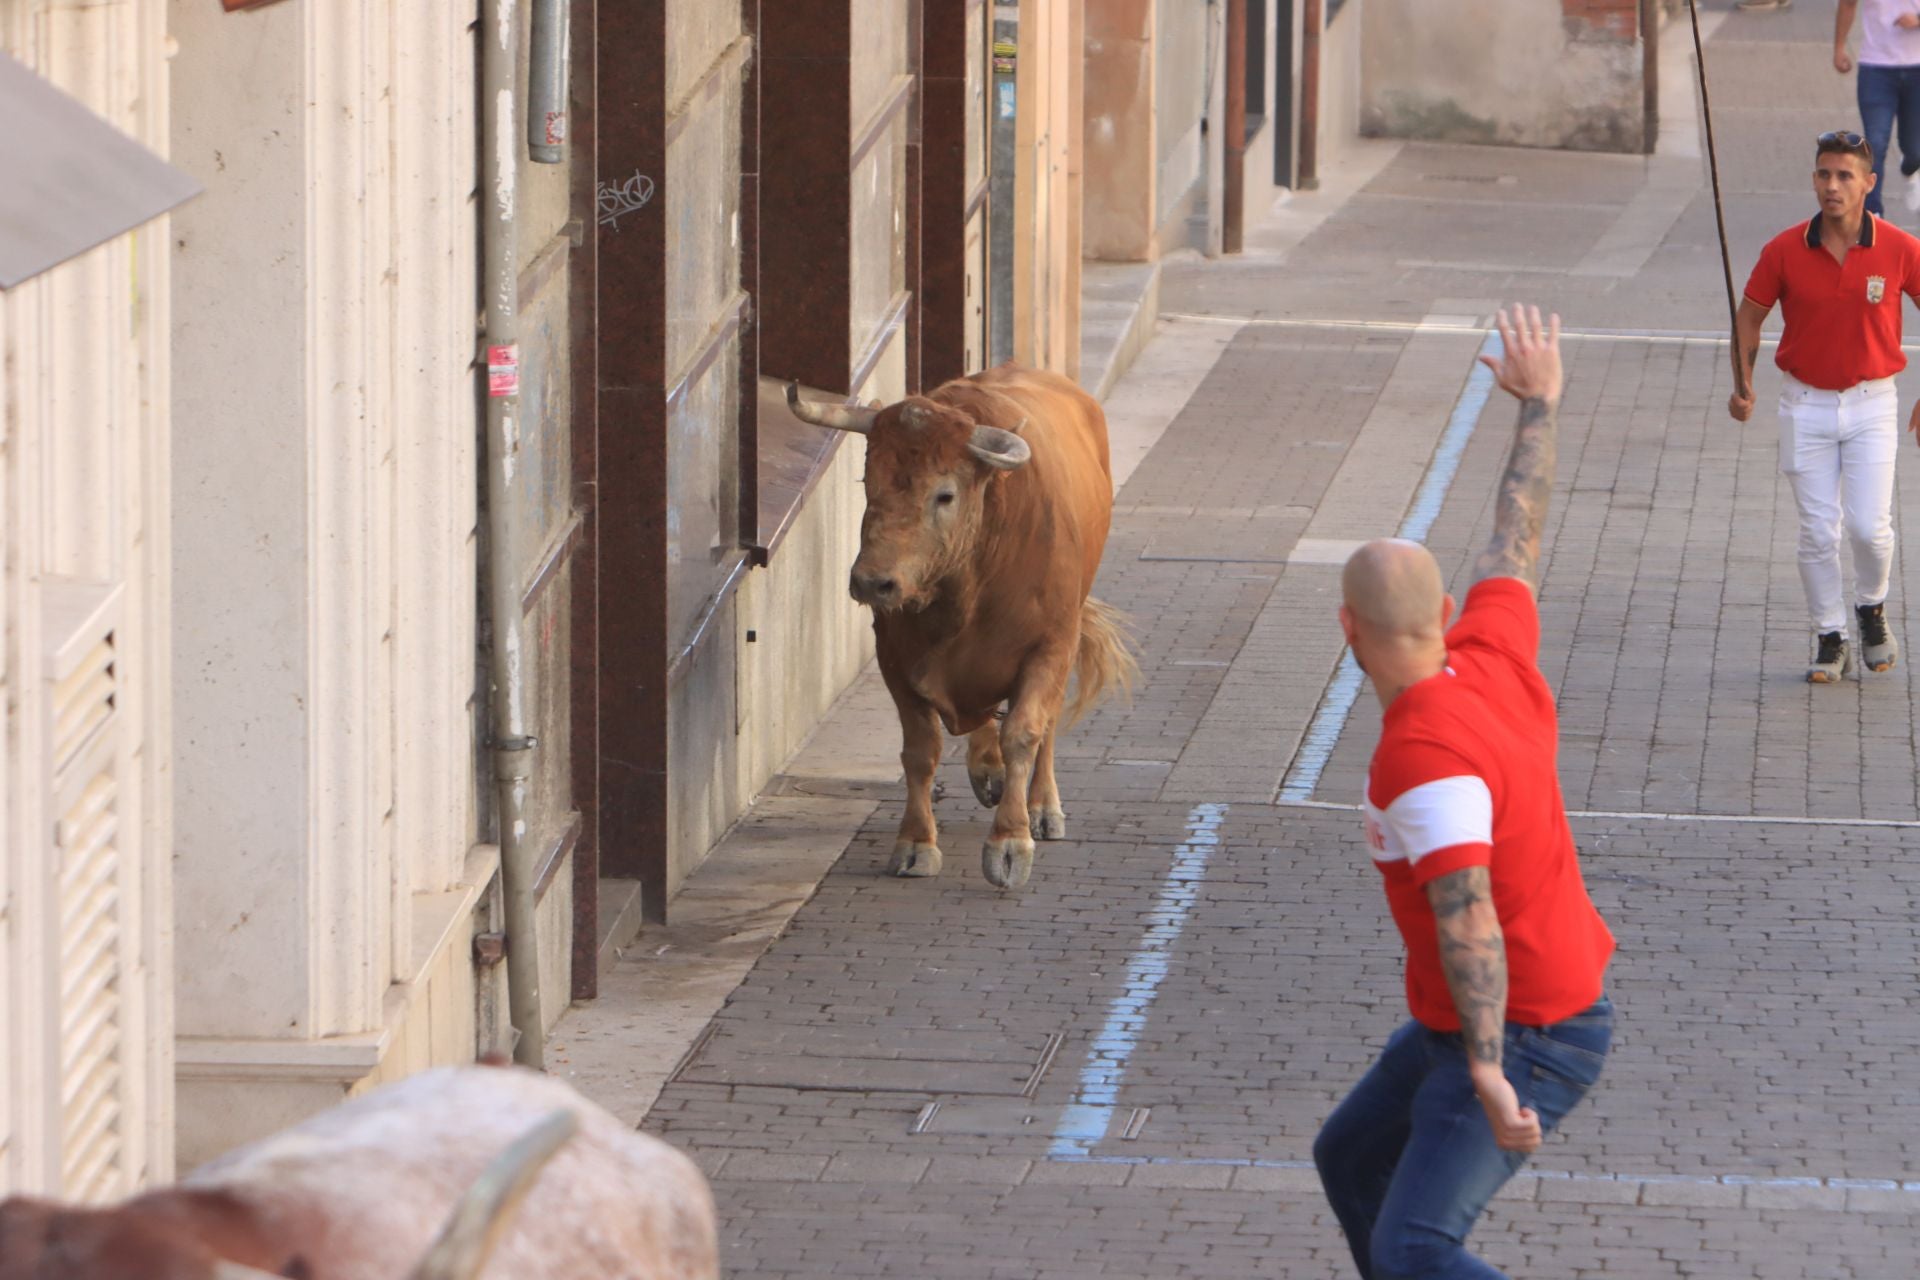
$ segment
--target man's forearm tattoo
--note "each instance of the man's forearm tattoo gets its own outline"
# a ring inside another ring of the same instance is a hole
[[[1493,538],[1475,562],[1474,582],[1494,577],[1516,577],[1536,585],[1540,545],[1551,491],[1556,455],[1556,413],[1554,405],[1538,397],[1522,401],[1513,445],[1497,499]]]
[[[1491,898],[1490,875],[1485,867],[1472,867],[1435,879],[1426,892],[1437,920],[1441,964],[1462,1025],[1462,1035],[1470,1060],[1498,1065],[1502,1062],[1508,979],[1503,933]]]

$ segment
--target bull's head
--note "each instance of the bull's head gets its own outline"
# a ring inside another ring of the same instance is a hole
[[[810,405],[799,400],[797,387],[789,384],[788,399],[795,416],[817,425],[866,435],[868,442],[861,548],[849,578],[852,598],[879,611],[921,608],[930,603],[940,581],[967,558],[979,534],[986,486],[999,473],[1015,470],[1030,461],[1030,446],[1017,432],[982,424],[955,408],[916,396],[886,408]]]

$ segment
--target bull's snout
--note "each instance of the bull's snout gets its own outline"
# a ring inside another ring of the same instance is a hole
[[[895,608],[900,602],[900,588],[898,582],[891,574],[863,569],[856,566],[850,576],[850,594],[857,602],[879,609]]]

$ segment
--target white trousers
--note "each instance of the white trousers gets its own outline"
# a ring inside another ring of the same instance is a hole
[[[1894,542],[1892,502],[1899,431],[1894,379],[1870,380],[1840,392],[1812,388],[1787,374],[1779,401],[1779,466],[1793,488],[1800,519],[1798,562],[1815,632],[1824,633],[1848,628],[1839,548],[1843,526],[1852,548],[1856,604],[1880,604],[1888,592]]]

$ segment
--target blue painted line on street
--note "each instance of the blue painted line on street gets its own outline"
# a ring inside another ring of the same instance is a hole
[[[1150,926],[1129,958],[1121,990],[1110,1003],[1103,1027],[1093,1042],[1079,1076],[1073,1101],[1063,1108],[1052,1134],[1051,1154],[1058,1158],[1083,1155],[1108,1135],[1122,1080],[1145,1025],[1149,1010],[1170,969],[1172,951],[1197,900],[1208,862],[1219,843],[1218,833],[1229,806],[1222,804],[1199,804],[1188,813],[1186,840],[1177,848],[1149,918]]]
[[[1478,352],[1467,381],[1455,405],[1432,462],[1417,492],[1411,507],[1397,535],[1416,542],[1425,541],[1442,508],[1467,446],[1494,387],[1493,372],[1479,360],[1478,355],[1499,359],[1504,349],[1498,332],[1489,332]]]
[[[1477,358],[1453,409],[1434,456],[1396,536],[1423,543],[1442,510],[1465,451],[1494,386],[1492,371]],[[1325,697],[1305,733],[1292,770],[1279,794],[1281,802],[1296,803],[1312,798],[1360,693],[1363,676],[1350,651],[1344,651]],[[1498,332],[1488,333],[1478,354],[1498,358],[1503,349]]]

